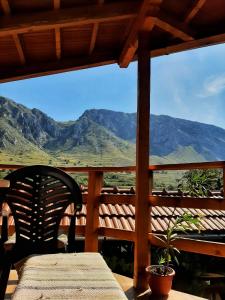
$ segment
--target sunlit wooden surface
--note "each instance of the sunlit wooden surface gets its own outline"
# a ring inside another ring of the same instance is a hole
[[[133,288],[133,279],[117,274],[114,273],[114,275],[117,280],[123,289],[128,299],[129,300],[148,300],[179,300],[207,300],[204,298],[202,298],[172,290],[168,298],[154,298],[150,296],[150,292],[148,290],[144,293],[140,293],[136,292]],[[10,271],[10,275],[8,284],[5,297],[5,300],[9,300],[16,287],[18,279],[17,274],[15,270]]]
[[[203,298],[184,293],[173,290],[170,293],[168,297],[154,297],[150,295],[150,291],[148,289],[145,293],[140,293],[136,292],[133,288],[133,279],[120,275],[114,273],[114,275],[117,280],[123,289],[126,295],[129,300],[156,300],[206,300],[206,298]]]

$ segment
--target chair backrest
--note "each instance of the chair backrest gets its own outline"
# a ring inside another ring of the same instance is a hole
[[[79,187],[72,177],[61,170],[48,166],[36,165],[22,168],[15,171],[4,177],[10,181],[10,187],[5,198],[5,202],[8,203],[14,218],[16,234],[16,244],[15,248],[24,252],[24,256],[28,254],[37,253],[47,253],[56,251],[58,231],[61,219],[68,205],[74,203],[74,211],[79,211],[82,207],[82,195]],[[75,216],[73,219],[75,223]]]

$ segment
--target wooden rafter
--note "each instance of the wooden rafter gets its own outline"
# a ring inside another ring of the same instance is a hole
[[[17,50],[20,60],[21,64],[23,64],[23,66],[26,62],[25,56],[24,53],[20,39],[18,35],[17,34],[13,34],[13,39],[15,43]]]
[[[96,43],[97,35],[99,27],[99,24],[98,23],[94,23],[92,31],[91,41],[90,44],[89,53],[90,55],[93,51]]]
[[[54,9],[56,10],[60,9],[60,1],[62,0],[53,0]]]
[[[138,33],[144,23],[144,20],[149,8],[149,0],[143,0],[142,4],[139,10],[138,14],[131,27],[130,32],[126,40],[123,48],[119,58],[119,63],[120,67],[127,67],[132,60],[134,56],[137,49],[138,44],[137,39]]]
[[[3,9],[5,15],[10,15],[11,13],[11,11],[8,0],[1,0],[1,5]]]
[[[99,27],[99,23],[94,23],[93,26],[91,39],[89,51],[89,54],[93,54],[92,53],[95,47],[97,36]],[[104,2],[104,0],[97,0],[97,4],[102,5]]]
[[[166,55],[174,53],[203,47],[213,45],[224,43],[225,43],[225,33],[217,35],[216,35],[195,40],[182,43],[181,44],[173,45],[159,49],[153,50],[151,50],[150,55],[151,53],[151,57],[155,57],[163,55]]]
[[[56,56],[59,61],[61,58],[61,37],[60,28],[55,28],[55,42]],[[60,9],[60,0],[54,0],[54,10],[56,10]]]
[[[18,53],[21,64],[24,65],[25,63],[26,62],[24,53],[20,39],[18,34],[13,34],[12,36]],[[11,14],[11,11],[10,6],[8,0],[1,0],[1,4],[5,15],[8,16],[12,15]]]
[[[175,37],[179,38],[184,41],[191,41],[195,38],[193,38],[194,33],[184,24],[177,21],[167,15],[165,15],[161,12],[158,18],[156,18],[156,26],[157,26],[173,35]]]
[[[55,38],[56,52],[56,56],[59,61],[61,58],[61,39],[60,28],[56,28],[55,31]]]
[[[111,55],[99,56],[95,56],[91,55],[86,57],[66,59],[62,59],[59,61],[51,61],[43,63],[36,64],[32,66],[24,66],[24,67],[7,70],[2,68],[0,75],[0,83],[11,81],[24,79],[54,74],[60,73],[68,71],[73,71],[93,67],[102,66],[108,64],[116,63],[117,59]]]
[[[140,4],[135,2],[129,5],[128,6],[126,1],[121,1],[114,3],[107,3],[101,6],[97,5],[89,5],[88,8],[84,6],[77,8],[69,8],[57,10],[27,14],[14,16],[6,16],[1,18],[0,36],[4,36],[16,33],[16,34],[36,31],[54,29],[58,27],[62,27],[92,24],[96,22],[115,21],[128,19],[133,18],[137,15],[138,7],[139,9]]]
[[[186,23],[189,23],[195,16],[199,11],[205,3],[207,1],[205,0],[196,0],[191,7],[187,13],[184,19],[185,24]]]

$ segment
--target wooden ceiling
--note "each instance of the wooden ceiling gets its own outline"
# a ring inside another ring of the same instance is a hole
[[[0,0],[0,82],[22,79],[97,66],[113,63],[118,63],[120,67],[127,67],[131,61],[136,59],[138,32],[144,30],[149,32],[149,55],[152,57],[225,42],[225,0],[219,0],[40,0]]]

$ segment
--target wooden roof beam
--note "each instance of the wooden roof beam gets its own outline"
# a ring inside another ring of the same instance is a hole
[[[183,51],[199,48],[207,46],[211,46],[213,45],[225,43],[225,33],[221,33],[223,34],[216,35],[195,40],[181,43],[182,44],[173,45],[159,49],[154,50],[154,49],[150,51],[150,53],[151,57],[155,57],[163,55],[166,55]]]
[[[187,12],[185,17],[184,20],[185,23],[189,23],[195,16],[199,11],[205,3],[207,1],[205,0],[195,0],[195,1],[191,7],[190,8],[188,12]]]
[[[148,0],[143,0],[142,4],[138,12],[138,14],[135,20],[132,25],[128,36],[126,40],[123,48],[119,58],[119,62],[120,67],[125,68],[127,67],[132,60],[134,56],[138,46],[138,33],[144,25],[145,17],[149,9],[149,4],[152,3]],[[151,31],[154,25],[152,24],[149,29],[149,31]]]
[[[95,47],[97,36],[99,28],[99,23],[94,23],[93,26],[91,39],[89,51],[89,55],[91,55]],[[97,4],[101,5],[104,4],[104,0],[97,0]]]
[[[8,0],[1,0],[1,5],[3,9],[4,14],[6,15],[10,15],[11,13],[11,11]]]
[[[55,10],[61,9],[60,8],[60,4],[61,0],[53,0],[54,11]]]
[[[24,52],[22,46],[19,36],[17,34],[13,34],[12,36],[18,53],[21,64],[24,65],[26,61],[25,58]],[[12,15],[11,14],[11,11],[10,6],[8,0],[1,0],[1,4],[5,15],[8,16]]]
[[[17,50],[20,60],[20,61],[23,66],[26,62],[26,61],[23,49],[20,38],[18,34],[13,34],[13,39],[16,46]]]
[[[156,26],[157,26],[163,30],[168,32],[174,36],[175,37],[179,38],[184,41],[190,41],[194,40],[193,35],[194,37],[194,34],[186,24],[181,23],[175,20],[171,17],[165,14],[164,15],[161,11],[157,19],[156,20]]]
[[[1,70],[0,77],[0,83],[31,78],[48,75],[77,70],[106,65],[116,63],[117,61],[116,57],[109,54],[104,56],[100,55],[95,55],[80,57],[78,58],[62,59],[59,61],[51,61],[43,63],[39,63],[31,66],[27,66],[29,65],[8,69],[6,68]]]
[[[122,1],[118,2],[112,3],[107,3],[101,6],[97,4],[73,8],[69,8],[49,11],[20,15],[8,16],[1,17],[0,24],[0,36],[7,36],[5,35],[24,33],[37,31],[54,29],[56,28],[92,24],[96,22],[108,22],[128,19],[133,18],[137,15],[137,13],[140,3],[135,2],[131,4],[131,2],[128,6],[126,1]]]
[[[55,28],[55,42],[56,56],[59,61],[61,58],[61,37],[60,28]],[[54,6],[54,10],[59,10],[60,8],[60,0],[54,0],[53,4]]]

